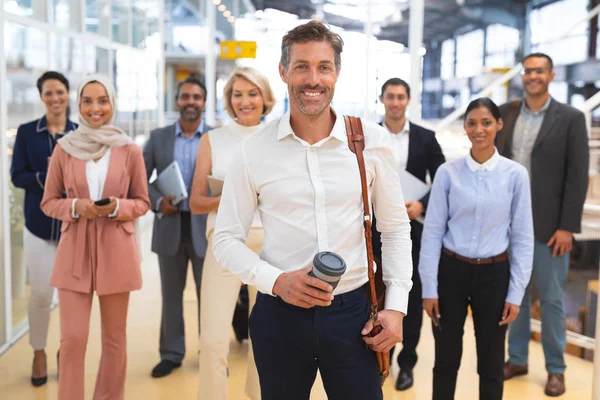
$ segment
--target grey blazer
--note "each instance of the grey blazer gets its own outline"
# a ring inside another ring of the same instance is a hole
[[[587,191],[589,162],[588,136],[584,114],[571,106],[560,103],[552,99],[543,121],[542,125],[531,154],[531,181],[533,216],[535,238],[541,242],[546,243],[558,228],[574,233],[580,232],[583,207]],[[511,113],[511,103],[506,103],[499,107],[505,125],[495,138],[500,154],[508,158],[512,158],[512,141],[515,122],[523,103],[521,100],[515,113]]]
[[[145,163],[148,181],[154,170],[159,174],[174,161],[174,147],[176,131],[176,124],[153,130],[144,148],[143,154]],[[177,213],[168,217],[164,216],[160,219],[155,215],[154,221],[152,243],[152,251],[162,256],[175,256],[179,250],[181,239],[181,215]],[[197,256],[204,258],[207,246],[206,231],[207,215],[192,215],[192,237],[194,249]],[[157,214],[157,200],[163,196],[154,185],[150,184],[149,189],[152,210]],[[204,124],[204,133],[214,128]]]

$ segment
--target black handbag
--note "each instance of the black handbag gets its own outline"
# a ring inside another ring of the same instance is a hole
[[[244,284],[240,289],[239,295],[237,300],[233,317],[232,324],[237,341],[241,343],[244,339],[248,339],[249,335],[248,331],[249,329],[249,302],[248,287]]]

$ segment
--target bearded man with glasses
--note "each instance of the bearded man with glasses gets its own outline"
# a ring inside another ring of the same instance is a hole
[[[533,53],[524,58],[521,72],[525,98],[504,104],[500,108],[504,126],[495,139],[500,154],[518,162],[527,168],[530,176],[535,240],[532,278],[523,298],[520,314],[510,326],[509,337],[509,358],[504,369],[505,380],[528,373],[528,347],[530,336],[531,300],[531,284],[535,285],[541,307],[542,341],[548,375],[545,394],[549,396],[561,396],[565,391],[564,372],[566,368],[563,354],[566,346],[566,318],[563,301],[566,287],[570,253],[573,241],[573,234],[581,231],[582,212],[587,190],[589,158],[588,138],[584,114],[572,107],[558,102],[550,96],[548,88],[555,76],[552,59],[544,53]]]

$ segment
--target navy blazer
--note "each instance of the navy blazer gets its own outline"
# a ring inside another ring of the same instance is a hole
[[[446,161],[440,146],[435,137],[434,132],[418,125],[409,122],[409,147],[406,171],[410,173],[425,183],[427,172],[429,172],[432,182],[434,178],[438,168]],[[411,221],[411,238],[414,247],[416,245],[420,247],[423,225],[416,221]],[[376,227],[376,220],[374,220],[373,226],[373,247],[374,255],[379,258],[381,257],[381,236]],[[419,200],[426,211],[429,199],[429,192]]]
[[[58,241],[60,235],[61,222],[48,217],[41,211],[40,206],[43,195],[48,167],[48,159],[51,155],[56,145],[56,141],[47,129],[46,115],[42,118],[19,126],[13,150],[11,169],[11,179],[14,186],[25,190],[24,214],[26,228],[33,234],[41,239]],[[64,132],[74,131],[78,125],[68,120]]]

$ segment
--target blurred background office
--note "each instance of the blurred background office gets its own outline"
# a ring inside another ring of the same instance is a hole
[[[142,146],[151,129],[174,122],[178,116],[174,102],[176,82],[190,75],[198,75],[207,83],[208,95],[205,116],[208,125],[220,126],[229,122],[222,95],[226,80],[236,66],[254,66],[268,77],[277,100],[272,112],[265,118],[267,122],[282,115],[288,108],[287,90],[277,71],[282,35],[293,26],[311,19],[325,19],[343,38],[342,69],[333,104],[338,113],[352,114],[380,122],[385,110],[378,97],[381,84],[391,77],[404,78],[414,89],[408,113],[410,120],[434,130],[448,161],[465,154],[470,146],[459,121],[469,100],[479,95],[488,95],[498,104],[522,95],[519,60],[529,52],[542,51],[554,58],[556,77],[549,90],[553,98],[582,110],[588,119],[590,154],[589,187],[584,214],[583,232],[577,235],[571,259],[566,301],[569,335],[567,352],[587,362],[591,372],[597,311],[600,246],[600,65],[598,50],[600,0],[1,0],[0,9],[0,366],[3,354],[28,332],[27,309],[29,286],[23,259],[23,191],[11,185],[9,170],[17,126],[44,113],[35,81],[46,70],[58,70],[70,80],[72,91],[86,75],[97,72],[108,76],[117,89],[117,124]],[[532,312],[534,331],[540,332],[536,304]],[[75,92],[70,94],[71,109],[77,109]]]

